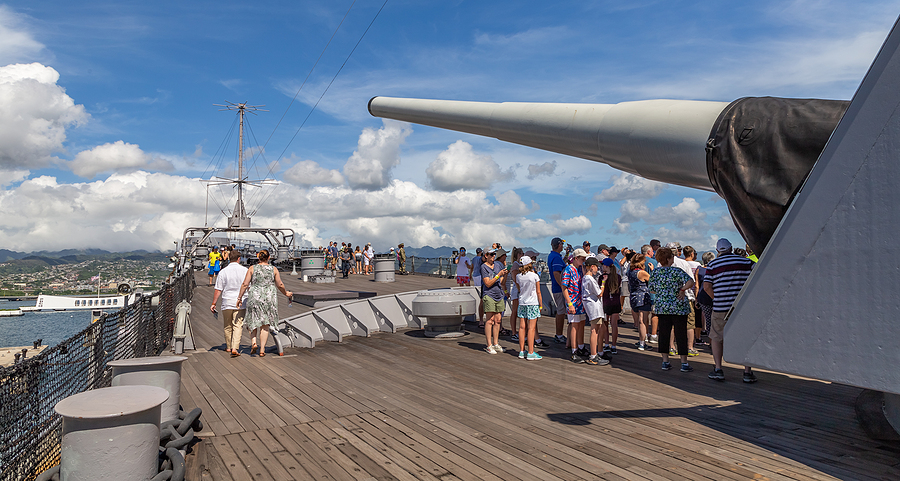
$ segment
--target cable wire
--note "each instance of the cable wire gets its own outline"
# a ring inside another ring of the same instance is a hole
[[[348,55],[323,92],[304,120],[275,162],[277,162],[281,160],[289,147],[306,123],[336,79],[341,72],[372,26],[388,2],[388,0],[385,0],[381,7],[375,15]],[[265,196],[259,207],[260,207],[271,197],[271,193]],[[271,172],[271,166],[269,171],[266,175]],[[276,189],[272,189],[273,193]]]

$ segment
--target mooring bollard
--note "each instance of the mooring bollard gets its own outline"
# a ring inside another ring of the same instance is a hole
[[[122,386],[145,385],[159,387],[165,389],[169,394],[168,400],[161,407],[161,422],[178,419],[180,401],[181,375],[181,364],[188,358],[184,356],[155,356],[149,357],[119,360],[109,362],[108,366],[112,367],[112,386]]]
[[[56,404],[55,411],[63,417],[61,450],[60,479],[67,481],[95,480],[149,480],[159,473],[159,446],[161,405],[168,399],[169,393],[163,388],[152,386],[116,386],[88,391],[71,396]]]

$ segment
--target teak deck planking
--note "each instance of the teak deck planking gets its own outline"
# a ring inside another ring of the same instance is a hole
[[[221,323],[208,311],[213,292],[204,273],[198,273],[191,321],[196,347],[183,367],[182,402],[185,408],[202,407],[204,427],[187,458],[188,479],[288,480],[297,479],[362,480],[471,480],[690,479],[694,480],[751,479],[827,480],[832,479],[900,479],[900,444],[870,440],[856,423],[854,403],[860,389],[758,370],[759,383],[743,385],[739,366],[727,365],[724,383],[705,378],[713,363],[708,348],[690,360],[695,372],[661,371],[658,353],[631,348],[637,337],[629,324],[620,327],[619,351],[610,366],[573,365],[560,344],[539,350],[545,359],[534,363],[516,358],[518,347],[501,337],[506,353],[492,356],[484,352],[484,336],[476,326],[467,323],[468,335],[451,340],[427,339],[416,329],[347,338],[341,343],[319,342],[314,349],[289,349],[279,358],[270,339],[266,357],[249,356],[249,336],[245,329],[241,356],[233,359],[225,352]],[[372,276],[356,276],[330,284],[306,284],[282,271],[282,277],[290,290],[345,290],[376,291],[380,295],[456,285],[454,280],[412,275],[397,277],[395,283],[375,283]],[[310,311],[308,307],[279,298],[280,317]],[[552,342],[554,320],[544,317],[538,322],[545,340]]]

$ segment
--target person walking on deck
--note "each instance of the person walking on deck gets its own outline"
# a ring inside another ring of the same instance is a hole
[[[719,256],[708,264],[704,279],[704,289],[713,301],[711,329],[709,335],[715,366],[714,371],[710,373],[708,377],[715,380],[724,380],[724,373],[722,368],[723,350],[723,338],[727,315],[740,291],[750,274],[754,263],[750,260],[744,257],[736,255],[732,252],[732,244],[726,238],[720,238],[717,242],[716,248]],[[748,383],[756,382],[757,378],[748,365],[744,367],[743,382]]]
[[[240,340],[246,312],[246,295],[237,297],[248,269],[239,263],[240,253],[236,250],[229,250],[229,264],[220,271],[216,283],[211,309],[213,313],[217,312],[216,304],[221,297],[221,309],[223,316],[223,322],[226,351],[230,353],[232,357],[238,357],[240,353]]]
[[[245,320],[246,325],[251,331],[251,355],[259,349],[259,357],[264,357],[270,326],[276,326],[278,319],[277,297],[276,289],[284,294],[290,299],[293,295],[292,291],[287,291],[281,279],[277,268],[269,264],[269,251],[263,248],[257,255],[259,263],[249,268],[240,289],[238,297],[242,298],[247,292],[247,310]],[[257,344],[257,331],[259,331],[259,344]]]
[[[214,285],[215,281],[215,277],[218,273],[220,269],[221,254],[218,251],[218,246],[213,246],[211,251],[208,256],[208,266],[209,270],[208,277],[209,277],[208,286]]]

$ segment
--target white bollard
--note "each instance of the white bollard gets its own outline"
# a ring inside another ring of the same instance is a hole
[[[118,360],[109,362],[108,366],[112,367],[112,386],[141,385],[156,386],[167,390],[169,394],[168,400],[162,405],[161,416],[161,422],[178,419],[180,401],[181,375],[181,364],[188,358],[184,356],[155,356],[151,357]]]
[[[64,481],[79,481],[86,480],[147,481],[158,474],[158,466],[161,405],[168,399],[169,395],[165,389],[152,386],[120,386],[92,390],[71,396],[56,404],[55,411],[63,417],[61,450],[60,479]]]

